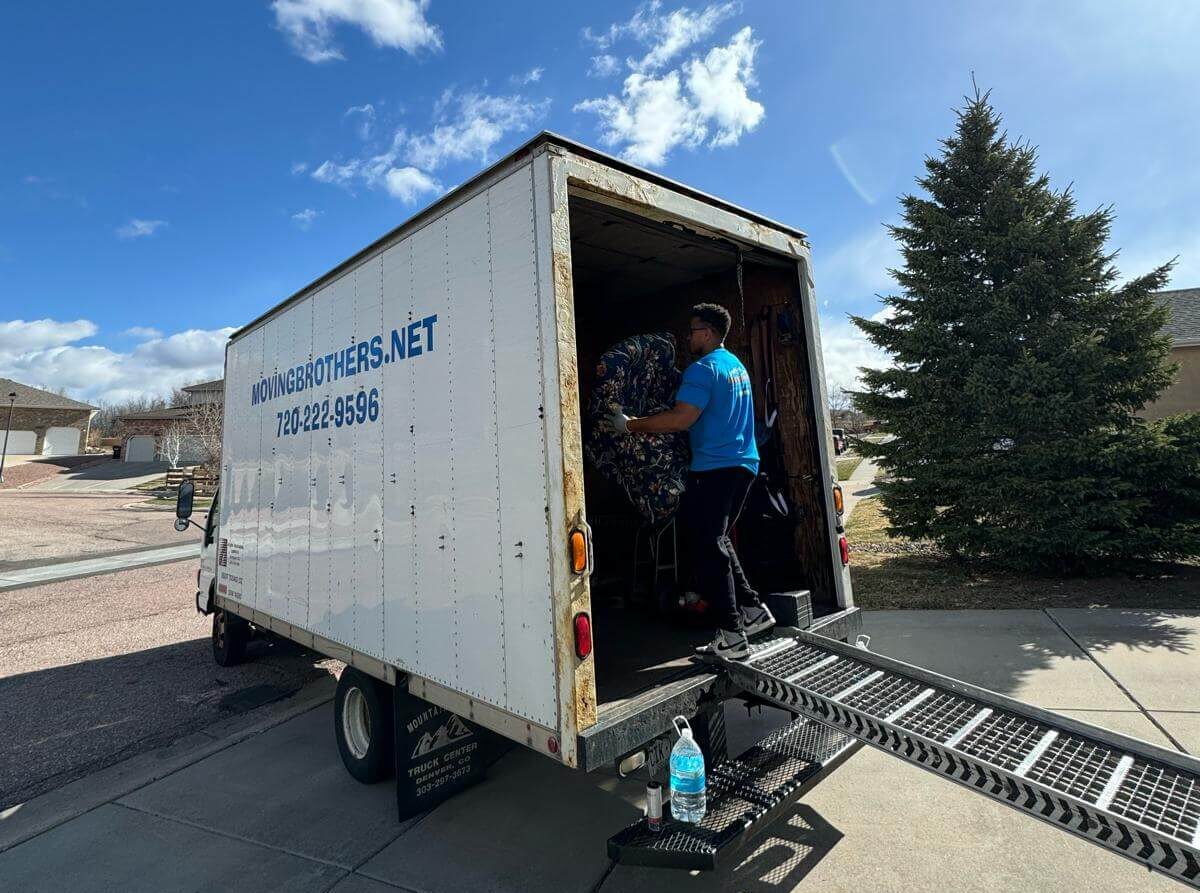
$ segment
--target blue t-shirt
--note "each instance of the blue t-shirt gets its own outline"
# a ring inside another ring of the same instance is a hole
[[[732,467],[744,467],[757,474],[759,457],[756,444],[752,389],[747,371],[737,357],[723,348],[718,348],[690,365],[684,373],[676,399],[701,409],[701,415],[688,431],[692,454],[691,471],[703,471]]]

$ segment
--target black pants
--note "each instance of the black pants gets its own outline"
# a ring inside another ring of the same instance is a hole
[[[689,474],[681,512],[687,534],[695,591],[705,598],[712,607],[716,621],[722,629],[737,630],[742,627],[738,606],[752,606],[760,604],[758,595],[749,584],[738,559],[729,535],[742,510],[755,475],[745,468],[731,467]]]

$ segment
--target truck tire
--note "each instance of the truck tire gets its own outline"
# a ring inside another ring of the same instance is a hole
[[[351,667],[346,667],[339,678],[334,703],[334,730],[340,755],[348,772],[361,783],[372,784],[390,777],[394,773],[393,730],[393,705],[391,687]]]
[[[246,646],[252,636],[249,624],[243,619],[222,609],[218,609],[213,612],[212,633],[212,649],[215,662],[221,667],[230,667],[241,663],[245,658]]]

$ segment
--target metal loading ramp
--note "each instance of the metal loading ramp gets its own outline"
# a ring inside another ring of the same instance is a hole
[[[1173,878],[1200,890],[1200,760],[1084,723],[853,646],[799,630],[787,630],[752,645],[752,656],[745,662],[705,659],[722,667],[736,684],[767,702],[815,720]]]

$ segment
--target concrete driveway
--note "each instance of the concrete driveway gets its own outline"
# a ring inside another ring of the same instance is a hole
[[[22,492],[48,492],[75,493],[116,491],[122,492],[163,475],[169,466],[163,462],[129,462],[111,460],[74,471],[66,471],[47,480],[22,488]]]
[[[421,817],[399,825],[392,784],[361,787],[340,766],[332,734],[332,710],[328,702],[224,747],[210,742],[190,756],[165,751],[156,772],[149,756],[120,775],[85,780],[0,819],[0,875],[20,890],[325,890],[382,893],[389,890],[622,893],[626,891],[908,893],[1043,891],[1058,893],[1171,893],[1182,886],[879,751],[864,748],[719,872],[696,875],[610,865],[605,854],[606,837],[639,816],[643,781],[618,779],[611,771],[581,775],[518,747],[492,767],[487,780]],[[1058,610],[973,612],[878,612],[865,617],[874,649],[1157,743],[1200,750],[1200,616],[1159,611]],[[737,752],[786,718],[772,709],[753,715],[731,703],[726,710],[731,750]]]

